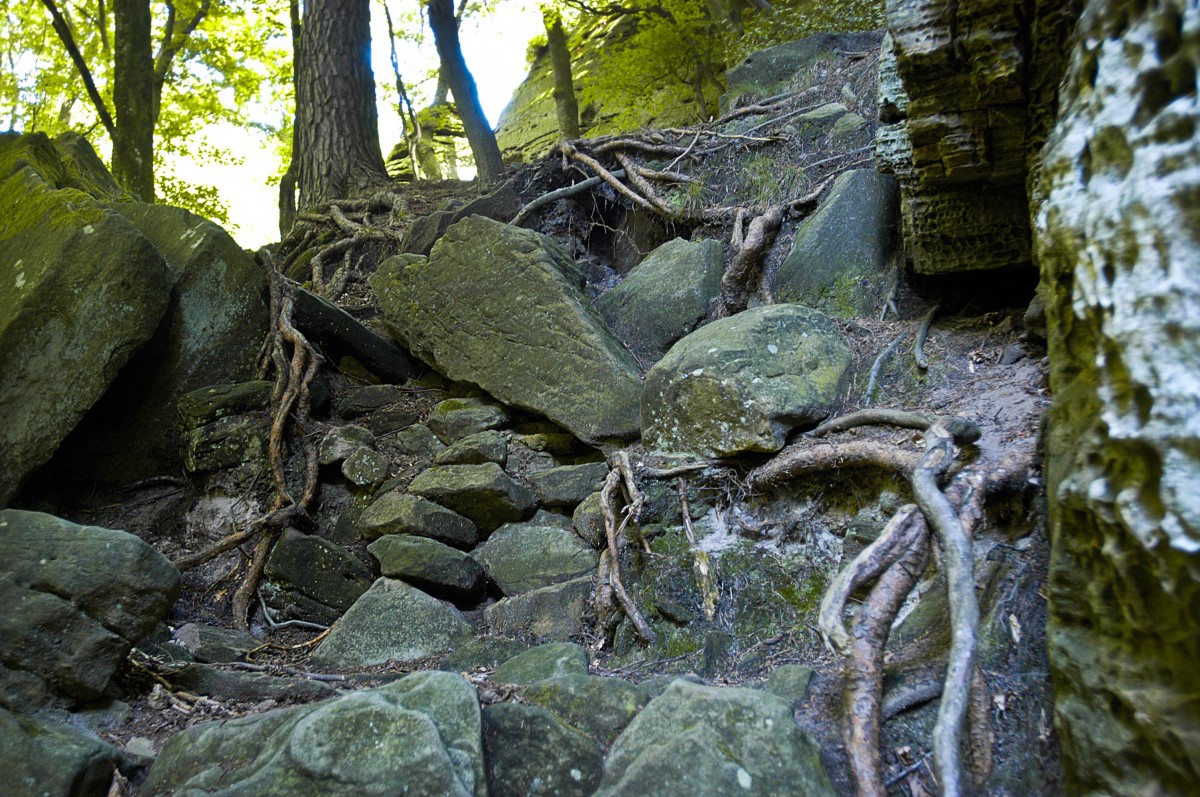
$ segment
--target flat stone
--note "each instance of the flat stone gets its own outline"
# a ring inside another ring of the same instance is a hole
[[[440,505],[414,495],[394,491],[383,494],[360,515],[355,525],[358,535],[364,540],[369,542],[390,534],[409,534],[432,539],[461,548],[472,547],[479,539],[479,530],[472,521]]]
[[[579,505],[588,495],[601,488],[609,470],[607,464],[602,462],[568,466],[554,468],[529,474],[528,478],[539,504],[543,506],[560,506],[573,507]]]
[[[481,464],[492,462],[503,468],[507,464],[508,452],[508,441],[503,433],[493,430],[488,430],[462,438],[435,457],[435,463],[440,465],[461,464]]]
[[[410,392],[399,386],[382,384],[359,386],[349,388],[339,393],[334,402],[334,411],[343,418],[352,420],[397,403],[407,403],[411,396]]]
[[[361,447],[368,446],[373,438],[372,432],[364,427],[352,424],[347,424],[330,429],[322,439],[318,451],[318,457],[320,465],[328,465],[340,463]]]
[[[410,492],[440,504],[470,519],[484,532],[491,532],[503,523],[521,520],[534,506],[534,496],[530,490],[512,479],[495,462],[479,465],[461,465],[435,466],[420,473],[409,485]]]
[[[508,412],[501,406],[476,398],[452,398],[439,403],[432,408],[426,424],[442,442],[448,444],[478,433],[499,428],[505,425],[509,418]]]
[[[531,523],[505,524],[495,532],[474,554],[490,577],[505,595],[512,596],[576,578],[586,573],[594,572],[598,563],[597,553],[573,533],[559,525]]]
[[[585,630],[583,617],[592,588],[592,577],[588,576],[500,600],[484,610],[484,623],[489,630],[497,635],[520,637],[528,636],[548,640],[568,640]]]
[[[189,473],[202,473],[235,468],[244,464],[265,461],[271,426],[271,419],[264,411],[248,415],[240,415],[225,417],[195,429],[188,433],[184,440],[184,468]]]
[[[247,632],[198,623],[188,623],[176,629],[171,640],[189,651],[196,660],[203,663],[223,663],[243,660],[248,653],[261,647],[263,642]]]
[[[311,599],[340,612],[348,610],[372,584],[372,572],[348,551],[335,544],[316,535],[305,535],[293,529],[287,529],[274,547],[264,569],[265,577],[280,586],[297,592]]]
[[[390,465],[389,459],[385,455],[364,446],[360,446],[343,461],[341,470],[344,476],[353,484],[360,487],[373,487],[379,485],[387,478]]]
[[[268,409],[274,384],[266,379],[239,383],[207,386],[184,394],[178,399],[176,411],[179,424],[186,432],[228,416]]]
[[[639,687],[619,678],[588,675],[589,674],[565,674],[526,685],[521,690],[522,697],[529,702],[549,709],[570,726],[579,730],[602,746],[608,747],[636,715],[650,701],[649,695]]]
[[[379,562],[381,575],[389,578],[400,579],[433,595],[459,601],[475,600],[482,597],[485,584],[485,574],[483,568],[467,554],[431,539],[406,535],[385,535],[369,545],[368,550]]]
[[[191,693],[212,697],[218,700],[256,702],[271,700],[282,702],[309,702],[334,696],[337,692],[330,684],[307,678],[273,675],[262,672],[247,672],[226,670],[200,664],[190,664],[172,673],[172,682]]]

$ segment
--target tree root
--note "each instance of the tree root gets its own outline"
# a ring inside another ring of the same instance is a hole
[[[686,537],[693,554],[696,576],[703,603],[706,618],[711,621],[716,613],[717,592],[713,584],[711,562],[707,552],[699,548],[690,514],[690,503],[687,492],[688,488],[686,479],[679,477],[677,481],[677,487]]]
[[[940,308],[940,305],[935,304],[927,313],[923,318],[916,335],[913,351],[915,363],[920,370],[927,370],[929,366],[924,350],[924,346],[933,321]]]
[[[632,623],[643,641],[652,644],[658,637],[646,621],[639,608],[626,591],[620,576],[620,542],[622,534],[632,521],[636,520],[645,502],[645,495],[637,488],[627,453],[621,450],[609,458],[610,470],[601,493],[601,508],[605,523],[607,548],[601,556],[598,583],[594,604],[598,621],[605,626],[609,624],[603,621],[613,618],[613,598]],[[624,502],[624,518],[618,520]],[[622,497],[622,487],[626,493]]]

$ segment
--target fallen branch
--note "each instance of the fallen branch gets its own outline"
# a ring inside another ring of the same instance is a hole
[[[604,181],[601,176],[595,176],[576,183],[544,194],[532,200],[523,207],[510,223],[516,227],[535,210],[559,199],[565,198],[589,190]],[[611,173],[614,178],[621,178],[625,176],[624,170],[618,170]]]
[[[572,158],[589,167],[620,194],[644,209],[655,213],[655,207],[646,199],[629,188],[619,180],[608,170],[592,157],[578,151],[571,143],[563,141],[559,145],[559,150],[566,156]]]

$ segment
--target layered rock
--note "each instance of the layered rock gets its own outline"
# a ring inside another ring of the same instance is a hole
[[[507,404],[542,414],[585,441],[627,438],[637,434],[637,405],[642,387],[633,358],[605,326],[583,294],[580,270],[554,242],[541,235],[475,216],[456,223],[436,245],[427,261],[411,256],[386,260],[370,280],[389,330],[416,355],[449,378],[475,384]]]
[[[1091,0],[1083,17],[1062,96],[1062,113],[1045,153],[1037,251],[1047,312],[1053,399],[1047,441],[1051,537],[1049,650],[1056,685],[1056,714],[1069,790],[1079,794],[1182,794],[1194,791],[1200,760],[1200,520],[1200,287],[1197,198],[1200,194],[1200,145],[1195,74],[1200,43],[1200,22],[1193,4],[1176,0],[1149,7],[1113,0]]]

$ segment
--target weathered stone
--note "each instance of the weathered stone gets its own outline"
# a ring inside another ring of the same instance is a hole
[[[1048,645],[1055,686],[1055,708],[1068,794],[1182,794],[1194,791],[1200,760],[1200,514],[1200,278],[1200,203],[1200,146],[1195,75],[1200,23],[1193,4],[1177,0],[1150,7],[1112,0],[1090,0],[1080,23],[1061,100],[1059,121],[1048,142],[1042,174],[1044,198],[1035,227],[1047,317],[1052,401],[1046,439],[1051,557]]]
[[[573,528],[580,538],[596,549],[602,548],[606,543],[606,534],[600,492],[594,492],[575,508],[572,518]]]
[[[642,408],[644,444],[653,450],[720,458],[748,451],[779,451],[790,428],[824,419],[838,397],[852,361],[851,352],[837,328],[821,313],[801,306],[784,304],[756,308],[708,325],[680,341],[649,373]]]
[[[399,431],[390,437],[389,443],[400,453],[420,458],[431,458],[447,448],[425,424],[414,424]]]
[[[599,782],[603,757],[600,748],[593,740],[566,725],[546,708],[507,703],[486,706],[482,713],[484,747],[490,797],[524,797],[536,795],[553,795],[557,797],[589,797]]]
[[[318,536],[306,535],[292,529],[287,529],[274,547],[264,569],[265,576],[280,587],[297,592],[339,612],[347,611],[372,584],[372,575],[369,569],[348,551]]]
[[[583,616],[587,599],[592,589],[592,578],[588,576],[500,600],[484,610],[484,623],[491,632],[499,635],[522,637],[529,636],[549,640],[567,640],[584,630]]]
[[[769,675],[766,687],[769,692],[783,699],[794,703],[803,699],[806,693],[814,671],[808,667],[797,664],[785,664],[772,669]]]
[[[0,783],[7,797],[104,797],[110,793],[114,769],[130,771],[131,759],[110,744],[69,725],[13,714],[0,707]]]
[[[341,471],[348,481],[359,487],[373,487],[379,485],[387,478],[390,464],[386,456],[365,446],[360,446],[346,458],[342,464]]]
[[[794,81],[801,79],[819,62],[829,63],[843,57],[840,53],[853,53],[873,50],[879,46],[881,35],[877,32],[853,32],[849,33],[822,33],[754,52],[729,70],[726,76],[728,83],[727,93],[721,98],[722,108],[728,109],[732,99],[751,95],[767,96],[789,88],[795,88]]]
[[[249,652],[260,648],[263,642],[247,632],[204,624],[188,623],[176,629],[171,640],[189,651],[196,660],[203,663],[222,663],[242,660]]]
[[[378,796],[404,794],[413,797],[486,797],[487,787],[483,763],[480,714],[476,692],[460,675],[421,671],[386,686],[355,692],[319,703],[194,726],[176,735],[162,750],[142,787],[141,794],[156,796],[198,793],[276,797],[306,797],[319,794],[334,797]]]
[[[180,574],[170,562],[138,538],[122,531],[73,524],[50,515],[19,510],[0,510],[0,585],[5,611],[0,613],[0,662],[7,672],[32,674],[63,695],[88,699],[99,696],[133,644],[160,623],[179,592]]]
[[[6,420],[0,427],[0,506],[9,504],[28,475],[47,462],[136,351],[153,335],[168,306],[172,273],[150,241],[118,213],[82,192],[68,187],[68,170],[45,134],[0,134],[0,325],[0,413]]]
[[[603,462],[580,465],[558,467],[529,474],[528,478],[539,504],[543,506],[559,506],[574,507],[583,501],[587,496],[600,488],[608,473],[608,465]]]
[[[440,210],[416,219],[409,230],[401,248],[406,253],[428,256],[435,243],[451,225],[472,215],[476,215],[501,222],[508,222],[519,212],[521,204],[512,183],[508,182],[492,193],[475,199],[460,208],[452,210]]]
[[[604,320],[635,354],[651,363],[660,360],[675,342],[696,328],[706,315],[709,303],[718,295],[724,266],[724,246],[716,240],[692,241],[677,238],[657,248],[632,270],[623,282],[597,299],[596,306]]]
[[[312,657],[313,662],[322,666],[355,667],[381,664],[391,660],[400,663],[417,661],[448,650],[471,636],[471,628],[457,611],[423,592],[398,580],[379,578],[332,627],[328,636]]]
[[[416,355],[450,378],[475,384],[508,405],[543,414],[586,442],[633,437],[637,433],[636,405],[642,389],[633,358],[600,320],[577,284],[578,268],[556,244],[542,235],[473,216],[451,227],[425,263],[393,259],[384,262],[370,281],[389,329]]]
[[[308,678],[274,675],[263,672],[244,672],[217,668],[201,664],[190,664],[172,672],[172,683],[194,694],[207,696],[224,701],[236,701],[257,702],[269,700],[293,702],[309,702],[334,696],[337,692],[330,684]]]
[[[403,383],[418,372],[418,366],[403,350],[366,327],[340,308],[302,288],[296,287],[294,291],[294,321],[310,339],[319,345],[327,358],[340,366],[352,359],[373,375],[387,382]]]
[[[399,386],[380,384],[353,387],[340,393],[334,403],[334,410],[340,416],[348,420],[358,418],[390,405],[408,401],[409,393]]]
[[[273,384],[265,379],[247,382],[221,385],[210,385],[182,395],[178,400],[176,412],[178,425],[187,432],[222,418],[269,408]]]
[[[438,503],[470,519],[484,532],[491,532],[503,523],[521,520],[534,507],[534,498],[529,489],[514,481],[495,462],[479,465],[461,465],[435,466],[420,473],[409,485],[410,492]]]
[[[371,541],[390,534],[409,534],[432,539],[461,548],[473,546],[479,540],[479,530],[472,521],[444,507],[414,495],[389,491],[380,497],[360,515],[355,525],[359,536],[366,541]]]
[[[819,209],[797,232],[789,255],[767,279],[777,301],[799,303],[833,316],[850,317],[876,312],[888,288],[887,271],[891,261],[897,216],[897,200],[895,179],[869,170],[857,170],[841,174]]]
[[[526,685],[521,691],[522,697],[531,703],[540,705],[552,711],[569,725],[581,731],[604,747],[609,746],[636,715],[649,701],[649,695],[637,686],[618,678],[583,674],[566,674]]]
[[[327,465],[340,463],[361,447],[369,445],[373,438],[371,431],[359,425],[348,424],[330,429],[322,439],[318,451],[318,460],[321,465]]]
[[[434,405],[425,423],[443,443],[449,444],[462,438],[489,430],[500,428],[508,421],[508,414],[505,408],[478,398],[451,398]]]
[[[503,468],[507,462],[508,450],[508,443],[504,434],[494,430],[490,430],[467,436],[450,446],[435,458],[435,463],[440,465],[459,464],[481,464],[492,462]]]
[[[522,686],[551,678],[569,675],[586,675],[588,671],[588,661],[587,652],[578,644],[566,642],[554,642],[541,645],[524,652],[508,660],[494,671],[490,681],[501,684],[510,684]]]
[[[573,579],[596,570],[598,559],[596,552],[573,533],[559,525],[532,523],[504,525],[490,536],[486,543],[476,550],[475,555],[490,577],[505,595],[512,596]]]
[[[232,468],[245,463],[265,460],[271,424],[271,420],[265,413],[259,412],[250,415],[228,416],[195,429],[188,433],[184,442],[184,467],[190,474]]]
[[[381,575],[389,578],[400,579],[434,595],[453,600],[472,600],[482,597],[485,584],[485,574],[483,568],[467,554],[431,539],[406,535],[385,535],[367,547],[379,563]]]
[[[634,719],[610,749],[597,797],[609,797],[653,794],[666,797],[702,794],[720,797],[739,795],[831,795],[835,793],[820,762],[818,745],[795,724],[789,704],[773,695],[751,689],[710,687],[677,680]]]

